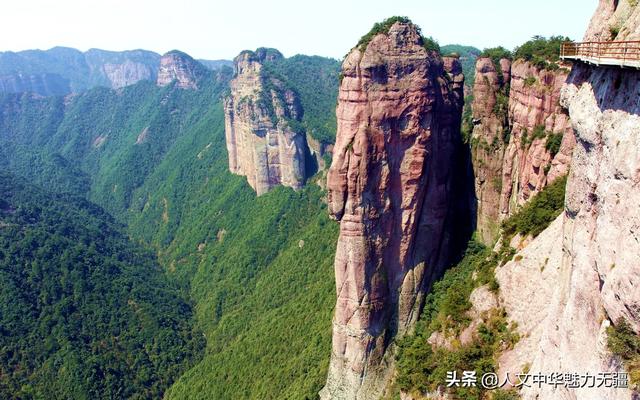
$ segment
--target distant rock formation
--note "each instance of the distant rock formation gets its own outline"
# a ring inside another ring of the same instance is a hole
[[[235,76],[230,84],[231,92],[224,102],[226,142],[229,156],[229,168],[232,173],[245,176],[258,195],[262,195],[275,186],[282,185],[298,189],[302,187],[307,177],[306,162],[309,152],[305,134],[295,127],[300,125],[303,111],[296,93],[279,80],[263,70],[263,64],[283,57],[277,50],[261,48],[254,52],[245,51],[235,58]]]
[[[160,60],[160,65],[157,76],[157,86],[167,86],[176,80],[176,86],[182,89],[198,89],[198,83],[202,77],[206,75],[206,70],[204,66],[185,53],[175,50],[173,50],[162,56]]]
[[[123,52],[108,51],[97,49],[91,49],[84,53],[84,57],[89,67],[90,75],[90,86],[101,85],[116,89],[131,85],[143,80],[155,81],[159,66],[160,56],[153,52],[141,50],[121,51]]]
[[[491,245],[497,237],[500,221],[510,215],[553,180],[567,173],[575,140],[568,116],[559,103],[560,91],[569,73],[569,66],[554,71],[542,69],[524,60],[511,61],[502,59],[498,70],[490,58],[479,58],[476,67],[476,78],[474,87],[472,149],[476,179],[476,193],[478,200],[478,214],[477,227],[480,239]],[[556,147],[549,145],[552,140],[558,140]]]
[[[31,50],[19,52],[6,52],[0,53],[0,92],[10,93],[25,92],[31,92],[42,96],[63,95],[75,92],[80,92],[96,86],[103,86],[117,89],[126,86],[145,80],[155,81],[159,65],[160,55],[149,51],[137,50],[117,52],[95,49],[91,49],[84,53],[70,48],[56,47],[46,51],[36,50]]]
[[[327,382],[321,393],[321,399],[379,399],[392,371],[393,358],[389,347],[395,337],[406,333],[417,321],[425,296],[434,278],[447,266],[452,231],[451,216],[456,198],[453,189],[456,180],[457,152],[461,144],[460,126],[464,80],[458,60],[454,58],[443,59],[435,52],[426,49],[418,28],[408,21],[399,21],[390,26],[387,33],[378,33],[368,42],[353,49],[344,60],[337,109],[338,127],[333,159],[327,178],[329,213],[340,222],[340,232],[335,259],[337,301],[333,325],[333,346]]]

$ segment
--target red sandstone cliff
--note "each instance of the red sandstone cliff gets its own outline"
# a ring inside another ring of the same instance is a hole
[[[640,131],[640,72],[627,68],[594,66],[576,62],[560,94],[560,102],[568,111],[575,134],[576,143],[571,160],[565,199],[565,212],[511,261],[496,271],[496,277],[500,285],[501,301],[511,320],[517,322],[521,340],[499,360],[501,371],[515,371],[525,363],[536,373],[562,373],[593,374],[626,372],[638,375],[637,361],[627,362],[611,353],[609,342],[610,328],[624,320],[636,334],[640,334],[640,269],[637,259],[640,252]],[[571,387],[546,385],[523,388],[520,392],[521,399],[627,400],[638,399],[638,382],[632,378],[629,387],[635,390],[600,385],[576,389]],[[622,37],[638,37],[640,29],[640,5],[631,6],[631,2],[602,1],[585,36],[585,40],[603,37],[611,23],[623,23]]]
[[[550,71],[538,68],[522,60],[517,60],[512,64],[509,103],[509,116],[511,135],[504,157],[500,209],[501,217],[507,217],[549,183],[568,172],[575,141],[574,135],[567,112],[561,108],[559,101],[561,89],[570,71],[566,68],[555,71]],[[556,154],[546,144],[552,139],[551,135],[562,135],[562,140]]]
[[[229,156],[229,168],[232,173],[246,176],[250,184],[260,196],[278,184],[296,189],[301,188],[306,179],[305,158],[309,152],[305,135],[294,131],[288,121],[300,121],[302,114],[300,103],[295,93],[277,79],[266,74],[262,69],[264,63],[283,56],[275,50],[260,49],[256,52],[244,51],[235,60],[235,78],[230,82],[231,92],[224,102],[226,142]]]
[[[446,266],[450,235],[456,150],[461,143],[460,126],[464,79],[457,59],[442,60],[437,53],[425,49],[418,27],[410,23],[395,22],[386,33],[374,36],[369,43],[352,50],[343,63],[343,78],[339,92],[337,110],[338,128],[333,161],[327,177],[329,210],[332,217],[341,222],[335,261],[337,301],[333,325],[333,348],[327,383],[320,396],[324,399],[378,399],[388,379],[390,357],[388,350],[392,339],[407,332],[417,320],[424,298],[433,278]]]
[[[477,216],[477,230],[480,238],[485,242],[491,243],[497,235],[499,228],[499,208],[502,185],[502,167],[506,145],[509,137],[509,127],[507,113],[508,86],[510,81],[511,61],[506,59],[500,61],[499,71],[490,58],[479,58],[476,63],[476,77],[473,89],[473,97],[472,110],[474,127],[472,132],[473,160],[475,179],[475,190],[478,201]]]
[[[512,63],[501,59],[502,80],[490,58],[479,58],[476,67],[476,82],[474,88],[473,117],[475,126],[472,134],[474,169],[476,177],[476,194],[478,201],[477,229],[484,243],[492,243],[498,235],[500,221],[513,213],[550,182],[567,173],[575,143],[575,139],[567,113],[559,104],[560,91],[570,71],[567,67],[552,71],[539,68],[523,60],[517,60]],[[550,145],[553,140],[559,141],[557,146]]]

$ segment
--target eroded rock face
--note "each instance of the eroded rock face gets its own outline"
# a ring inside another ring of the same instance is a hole
[[[341,224],[335,260],[337,302],[333,325],[333,348],[327,383],[321,394],[322,399],[378,399],[392,371],[389,346],[393,338],[410,330],[418,317],[424,298],[434,276],[438,275],[447,264],[452,230],[450,223],[457,150],[461,144],[460,123],[463,94],[463,78],[458,61],[454,59],[443,60],[423,47],[421,38],[414,24],[397,22],[387,33],[376,35],[364,49],[354,48],[343,63],[337,110],[338,128],[333,160],[327,177],[329,213]]]
[[[640,40],[640,8],[637,2],[616,0],[600,0],[598,7],[592,19],[589,27],[584,37],[584,41],[633,41]]]
[[[523,60],[510,61],[501,59],[498,71],[490,58],[481,58],[477,60],[473,107],[474,129],[472,135],[474,169],[476,181],[476,194],[478,201],[477,228],[481,239],[488,244],[493,243],[497,237],[500,221],[509,216],[547,185],[568,172],[575,139],[567,113],[559,104],[560,91],[569,73],[569,66],[553,71],[541,69]],[[547,145],[552,136],[562,137],[557,148]]]
[[[109,63],[102,66],[102,70],[109,81],[112,88],[117,89],[131,85],[132,85],[142,80],[154,80],[156,76],[156,71],[151,66],[141,63],[129,60],[125,60],[124,62],[117,64],[113,64]]]
[[[525,339],[511,351],[504,354],[500,361],[502,370],[511,370],[528,362],[532,372],[567,372],[576,373],[621,372],[625,367],[608,351],[606,328],[623,318],[640,334],[640,268],[636,258],[640,251],[640,135],[640,107],[637,101],[640,91],[640,72],[626,69],[601,67],[576,64],[562,91],[561,102],[568,110],[577,140],[570,167],[564,214],[523,251],[520,266],[510,262],[496,272],[509,317],[523,324]],[[636,399],[638,395],[626,389],[598,388],[573,389],[545,385],[523,389],[522,399],[559,399],[582,400],[601,399],[624,400]],[[593,20],[598,24],[606,17],[596,15]],[[600,29],[592,26],[587,36]],[[520,282],[523,275],[528,277],[526,282]],[[542,260],[542,254],[547,254],[547,261]]]
[[[179,51],[175,50],[164,54],[160,60],[160,66],[157,75],[157,86],[166,86],[170,84],[174,81],[177,81],[176,86],[183,89],[197,89],[199,81],[205,73],[205,67],[188,55]]]
[[[267,49],[260,49],[256,52],[244,51],[235,60],[235,78],[230,82],[231,93],[224,101],[226,142],[229,156],[229,168],[232,173],[246,176],[249,183],[259,196],[277,185],[282,185],[298,189],[303,186],[306,179],[306,161],[309,151],[304,133],[295,132],[292,125],[301,120],[303,112],[297,95],[280,81],[263,71],[263,63],[283,56],[275,50]]]
[[[509,113],[511,136],[504,155],[502,189],[500,207],[502,218],[509,216],[549,183],[567,173],[575,141],[574,134],[567,113],[560,105],[560,91],[569,73],[568,69],[561,69],[556,71],[542,70],[531,64],[522,60],[516,60],[511,67],[511,83],[509,101]],[[563,136],[558,152],[554,155],[547,148],[547,142],[551,134]]]
[[[511,61],[507,59],[500,60],[499,71],[490,58],[479,58],[476,63],[476,77],[473,89],[472,113],[474,126],[472,134],[473,152],[472,150],[475,178],[475,191],[478,202],[477,219],[478,236],[484,243],[490,243],[496,238],[499,228],[499,208],[502,185],[502,169],[504,152],[508,138],[509,127],[506,110],[507,90],[510,80]],[[497,110],[498,96],[505,105],[502,111]]]

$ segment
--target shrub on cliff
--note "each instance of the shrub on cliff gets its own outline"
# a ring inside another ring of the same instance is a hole
[[[495,372],[497,355],[503,350],[512,346],[519,338],[512,325],[508,324],[504,310],[496,309],[490,311],[479,327],[471,342],[463,345],[451,335],[456,336],[469,325],[470,320],[466,313],[471,307],[469,297],[473,289],[479,286],[488,284],[490,288],[498,289],[493,272],[496,266],[501,262],[502,254],[495,253],[477,242],[471,241],[464,258],[458,265],[448,270],[440,281],[436,282],[428,295],[422,317],[417,326],[414,335],[408,336],[400,341],[397,368],[398,372],[397,387],[403,391],[423,394],[445,386],[448,371],[476,371],[478,377],[485,373]],[[480,387],[452,387],[444,390],[455,399],[481,399],[487,392]],[[452,344],[452,348],[432,347],[428,340],[432,333],[437,331],[443,333]]]
[[[503,232],[507,238],[517,233],[524,235],[532,234],[535,237],[548,227],[551,222],[561,213],[564,206],[565,189],[567,180],[566,176],[555,180],[540,192],[515,214],[502,223]]]
[[[392,26],[397,22],[409,24],[413,24],[409,18],[404,16],[393,16],[381,22],[375,23],[371,30],[365,35],[363,35],[356,46],[363,51],[374,37],[379,34],[387,34]],[[434,51],[440,54],[440,47],[437,41],[431,37],[422,36],[423,45],[427,51]],[[420,28],[414,24],[419,34],[421,34]]]
[[[422,36],[423,46],[427,51],[432,52],[440,53],[441,49],[439,43],[433,38],[429,36],[429,37]]]
[[[361,38],[356,46],[362,50],[364,50],[369,43],[376,35],[381,34],[387,34],[389,30],[396,22],[407,23],[411,23],[411,21],[408,17],[400,16],[393,16],[381,22],[375,23],[370,31]]]
[[[547,137],[545,145],[546,150],[550,152],[551,156],[554,157],[559,152],[561,145],[563,137],[563,133],[550,133]]]
[[[621,358],[630,374],[630,382],[634,390],[640,389],[640,335],[636,334],[628,323],[622,317],[614,325],[607,328],[607,332],[608,340],[607,344],[610,351]]]
[[[571,41],[571,38],[560,36],[551,36],[548,39],[542,36],[534,36],[533,38],[515,49],[514,54],[514,59],[522,59],[532,63],[542,69],[549,69],[553,70],[558,69],[558,64],[561,46],[563,42]]]
[[[485,48],[482,52],[479,57],[486,57],[491,58],[495,66],[499,68],[499,61],[502,59],[511,59],[513,55],[510,51],[501,46],[493,48]]]
[[[485,48],[479,57],[487,57],[491,59],[493,63],[501,83],[502,84],[504,83],[504,79],[501,67],[500,66],[500,60],[505,59],[512,59],[512,53],[508,50],[501,46],[493,48]],[[509,89],[507,86],[503,91],[508,98],[509,93]]]

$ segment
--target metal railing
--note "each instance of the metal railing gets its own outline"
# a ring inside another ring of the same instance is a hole
[[[562,44],[560,57],[564,60],[571,59],[583,61],[598,64],[627,66],[640,67],[640,41],[611,41],[609,42],[567,42]]]

